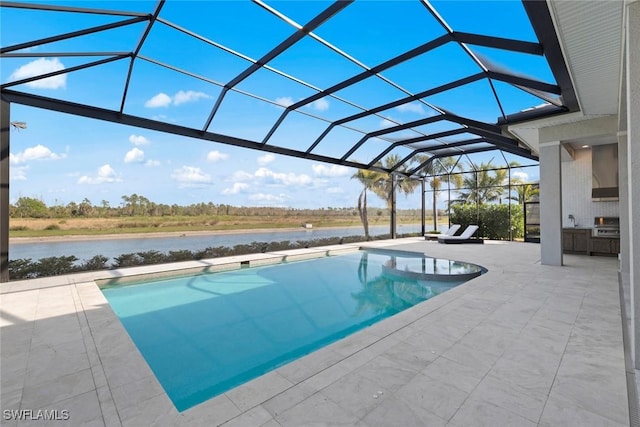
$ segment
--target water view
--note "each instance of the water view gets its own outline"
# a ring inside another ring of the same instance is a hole
[[[147,236],[123,237],[115,239],[75,240],[71,237],[62,241],[23,242],[17,241],[10,242],[10,260],[26,258],[37,259],[48,257],[75,256],[82,261],[97,255],[103,255],[111,259],[123,254],[154,250],[165,253],[169,251],[186,250],[198,250],[210,247],[226,246],[231,247],[252,242],[303,241],[324,238],[354,236],[364,236],[362,226],[325,229],[302,229],[294,231],[288,231],[270,230],[210,235],[180,235],[169,237]],[[398,225],[397,231],[400,234],[421,232],[421,224]],[[389,234],[389,226],[370,226],[370,232],[372,236]]]

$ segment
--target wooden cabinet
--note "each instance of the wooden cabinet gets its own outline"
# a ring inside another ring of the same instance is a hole
[[[573,253],[588,254],[589,248],[589,242],[591,230],[587,229],[563,229],[563,252],[568,253]]]
[[[600,237],[591,237],[590,239],[589,250],[590,254],[595,255],[616,256],[620,251],[620,238]]]
[[[609,237],[592,237],[592,229],[583,229],[567,228],[563,230],[562,240],[563,244],[563,252],[571,254],[599,255],[604,256],[616,256],[620,251],[620,239]]]

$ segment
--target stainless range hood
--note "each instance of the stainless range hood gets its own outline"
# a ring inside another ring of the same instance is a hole
[[[612,201],[619,200],[618,162],[618,149],[617,144],[607,144],[603,145],[594,145],[592,148],[592,201]]]

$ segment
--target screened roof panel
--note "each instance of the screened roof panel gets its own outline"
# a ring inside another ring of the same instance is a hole
[[[47,96],[55,88],[60,91],[59,98],[63,100],[78,103],[91,103],[98,107],[110,109],[119,109],[123,95],[121,91],[111,89],[123,87],[129,63],[126,58],[97,66],[105,76],[97,86],[94,77],[95,73],[90,69],[81,69],[68,74],[64,74],[11,87],[17,90],[36,95],[42,95]],[[70,57],[61,58],[59,62],[46,65],[54,69],[60,67],[71,67],[105,59],[105,57]],[[5,71],[3,66],[3,75]]]
[[[490,123],[496,123],[498,119],[502,114],[499,106],[496,100],[488,80],[484,79],[460,87],[425,98],[425,101],[430,103],[439,108],[444,109],[454,114],[475,120]]]
[[[564,60],[548,63],[548,58],[563,58],[552,44],[541,45],[534,35],[554,32],[546,2],[526,0],[526,4],[511,2],[336,1],[291,1],[97,2],[88,0],[60,3],[0,3],[2,97],[6,101],[194,138],[352,167],[368,167],[373,158],[441,145],[455,152],[495,148],[525,159],[537,157],[526,147],[502,131],[520,113],[538,116],[578,110]],[[556,110],[529,109],[547,102],[555,104]],[[65,84],[49,85],[50,79],[65,77]],[[103,60],[111,63],[90,62],[104,52]]]
[[[431,123],[414,126],[411,128],[425,135],[431,135],[451,130],[463,128],[460,124],[456,123],[447,120],[441,119],[443,120],[438,120]],[[432,115],[425,118],[426,119],[440,119],[441,115]]]
[[[36,10],[12,8],[2,8],[2,23],[12,21],[12,26],[1,25],[0,32],[3,47],[50,37],[69,32],[81,30],[92,27],[115,23],[130,19],[130,16],[119,16],[84,13],[56,12],[44,10]],[[30,32],[10,30],[13,28],[33,28]],[[94,7],[93,2],[89,5],[85,2],[84,7]],[[130,46],[136,39],[127,41]],[[33,22],[38,22],[38,26],[32,26]]]
[[[181,74],[145,61],[139,61],[136,66],[138,73],[133,73],[128,90],[124,112],[133,115],[190,127],[201,127],[208,116],[220,91],[219,87],[190,76]],[[154,75],[153,79],[144,78],[145,75]]]
[[[256,60],[260,58],[276,45],[287,38],[295,31],[293,27],[253,2],[237,1],[231,8],[227,1],[169,1],[163,6],[160,17],[172,23],[196,33],[207,39],[217,42],[232,50],[240,52]],[[180,45],[172,45],[171,48],[180,48]]]
[[[328,87],[347,79],[363,71],[361,67],[357,66],[347,59],[341,56],[312,38],[307,36],[269,63],[273,67],[298,78],[317,87]]]
[[[529,78],[543,82],[553,82],[553,75],[544,57],[543,56],[503,50],[480,46],[470,46],[470,50],[478,57],[489,70]]]
[[[286,107],[302,99],[318,93],[318,91],[312,88],[265,68],[261,68],[235,86],[238,89],[268,99]]]
[[[104,31],[91,33],[71,38],[62,38],[58,40],[53,40],[46,43],[28,47],[20,52],[32,54],[36,59],[39,53],[40,57],[53,53],[63,54],[71,52],[129,52],[134,49],[141,32],[145,30],[145,22],[131,22],[132,18],[126,17],[118,17],[115,21],[120,23],[129,22],[128,24],[104,30]],[[77,28],[74,24],[69,31],[83,30],[87,30],[95,27],[90,24],[86,24]],[[8,46],[8,39],[6,42],[3,35],[3,47]],[[4,22],[4,10],[2,10],[3,15],[2,18]],[[53,36],[45,35],[48,38]],[[79,18],[79,15],[73,18]],[[49,11],[50,14],[56,15]]]
[[[170,66],[211,79],[223,85],[250,66],[252,63],[212,45],[203,42],[189,35],[159,23],[152,27],[148,37],[140,52],[143,56]],[[176,55],[174,48],[167,48],[167,42],[170,38],[176,49],[179,45],[180,54]]]
[[[233,91],[229,91],[226,95],[218,111],[208,129],[211,132],[223,134],[235,133],[238,137],[258,141],[264,138],[276,119],[281,115],[283,108],[255,98]],[[246,111],[251,111],[253,114],[246,114]]]
[[[294,149],[300,151],[305,151],[318,136],[325,130],[329,123],[304,114],[299,113],[295,111],[288,115],[269,140],[267,144]]]
[[[377,2],[355,2],[316,31],[319,36],[341,49],[346,53],[356,58],[370,68],[442,35],[446,32],[423,5],[419,2],[408,1],[396,2],[393,8],[389,8],[388,2],[381,1]]]
[[[332,120],[337,120],[343,117],[348,116],[362,112],[363,110],[354,105],[353,105],[330,96],[324,96],[298,109],[314,115]]]
[[[437,87],[441,85],[453,82],[461,78],[483,71],[458,44],[450,42],[442,46],[415,57],[382,72],[384,76],[397,83],[414,94],[418,93],[426,89]]]
[[[304,25],[331,5],[334,2],[327,0],[315,0],[311,2],[305,1],[305,2],[286,0],[274,0],[266,2],[266,4],[271,7],[282,13],[299,24]]]
[[[340,126],[337,126],[332,128],[326,136],[315,146],[311,152],[322,156],[326,156],[334,158],[341,158],[347,150],[352,147],[353,143],[361,139],[365,134],[354,129]]]
[[[529,92],[520,87],[517,87],[503,82],[494,80],[493,84],[502,104],[504,110],[507,115],[537,107],[546,103],[545,100],[533,95]],[[562,103],[556,94],[545,93],[544,96],[560,104]]]
[[[354,161],[362,162],[366,164],[371,163],[380,153],[388,148],[391,144],[390,142],[380,138],[374,137],[370,138],[363,144],[352,154],[348,155],[347,158]],[[343,156],[347,154],[347,150],[344,151]]]
[[[515,1],[467,1],[433,0],[429,1],[448,25],[456,31],[530,41],[537,41],[536,36],[522,3]],[[475,19],[467,19],[472,15]]]
[[[392,102],[405,97],[406,93],[378,77],[372,77],[363,80],[357,84],[349,86],[347,88],[337,91],[335,95],[351,100],[359,105],[368,108],[374,108],[380,105]]]

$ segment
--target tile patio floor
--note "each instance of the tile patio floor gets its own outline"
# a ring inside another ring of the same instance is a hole
[[[177,412],[92,279],[96,273],[11,283],[0,286],[1,395],[2,426],[49,425],[41,421],[7,421],[4,410],[68,410],[70,420],[51,422],[56,425],[135,426],[157,425],[294,426],[314,425],[381,426],[629,426],[629,420],[616,258],[566,256],[564,268],[539,265],[539,244],[488,242],[484,245],[442,245],[415,238],[370,243],[362,246],[385,246],[480,264],[490,271],[482,276],[182,413]],[[209,269],[221,268],[220,263],[259,260],[267,263],[286,255],[303,257],[320,249],[256,255],[213,262]],[[165,267],[158,266],[97,273],[100,277],[155,271]],[[203,268],[204,262],[181,263],[180,268]],[[347,245],[328,249],[347,250]]]

